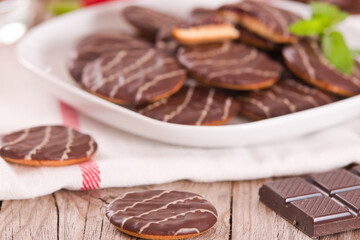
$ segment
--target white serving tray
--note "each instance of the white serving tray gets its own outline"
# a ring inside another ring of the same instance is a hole
[[[140,0],[136,1],[127,1],[113,2],[84,9],[47,21],[31,30],[18,46],[18,59],[28,69],[39,76],[38,83],[54,94],[58,98],[87,115],[112,126],[137,135],[171,144],[201,147],[229,147],[242,146],[276,141],[306,134],[323,129],[360,115],[360,96],[354,97],[321,107],[270,119],[252,122],[245,119],[237,118],[229,124],[224,126],[191,126],[174,124],[158,121],[144,116],[120,106],[114,104],[90,94],[78,87],[73,81],[66,68],[67,58],[70,50],[79,39],[88,34],[101,31],[119,31],[131,33],[132,29],[119,14],[120,10],[126,6],[135,4],[149,7],[175,15],[184,16],[192,9],[196,7],[216,7],[232,1],[226,0],[184,0],[180,1],[160,0]],[[341,27],[351,47],[360,49],[360,20],[356,17],[350,17]],[[279,0],[270,2],[275,5],[295,12],[306,17],[311,13],[304,4]]]

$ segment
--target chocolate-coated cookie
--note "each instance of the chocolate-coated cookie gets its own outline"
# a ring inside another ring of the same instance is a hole
[[[114,53],[107,53],[95,60],[87,64],[83,71],[82,84],[86,90],[112,102],[119,104],[143,104],[152,102],[168,96],[180,89],[186,78],[186,72],[177,62],[174,58],[170,57],[159,50],[151,48],[151,49],[124,50]]]
[[[283,49],[283,55],[286,65],[292,72],[305,81],[323,90],[347,97],[355,95],[360,93],[360,62],[356,60],[352,75],[345,75],[334,67],[326,58],[322,53],[320,48],[316,41],[307,42],[303,41],[303,42],[293,45],[288,46]]]
[[[94,60],[100,56],[104,53],[111,52],[116,52],[121,50],[132,49],[147,49],[151,47],[149,43],[129,35],[122,34],[102,33],[96,33],[88,36],[80,40],[77,44],[75,48],[71,52],[68,64],[69,71],[72,76],[77,82],[81,82],[82,72],[84,67],[88,63]]]
[[[173,35],[175,39],[184,45],[193,45],[207,43],[216,42],[220,42],[235,39],[239,37],[239,33],[233,25],[224,21],[221,17],[214,15],[212,17],[209,10],[208,15],[210,16],[206,17],[204,13],[199,14],[198,18],[193,15],[192,19],[179,25],[173,29]]]
[[[234,26],[237,28],[240,33],[240,35],[238,39],[239,42],[258,48],[262,50],[271,51],[277,51],[281,50],[282,45],[280,44],[275,43],[256,34],[239,25]]]
[[[272,51],[279,50],[281,45],[277,44],[258,35],[254,33],[239,25],[235,25],[236,29],[240,32],[239,36],[237,40],[250,46],[253,46],[258,48],[264,50]],[[211,18],[217,18],[221,17],[217,10],[210,9],[206,8],[197,8],[191,11],[190,18],[192,20],[203,20]]]
[[[262,37],[263,37],[276,43],[293,43],[297,41],[297,37],[290,34],[289,30],[289,26],[296,21],[300,20],[300,17],[288,11],[273,7],[263,2],[249,1],[243,1],[238,3],[233,4],[225,5],[219,8],[219,12],[221,16],[230,21],[236,24],[238,24]]]
[[[196,236],[203,233],[211,228],[217,221],[217,212],[214,206],[204,198],[197,194],[187,192],[158,190],[146,190],[148,191],[129,192],[115,199],[107,206],[106,215],[112,224],[121,231],[136,237],[148,239],[181,239]]]
[[[195,46],[181,47],[178,52],[178,59],[189,71],[192,77],[199,81],[212,86],[236,90],[250,90],[268,87],[274,84],[278,79],[282,71],[282,66],[254,48],[241,44],[237,44],[228,42],[222,43],[206,44]]]
[[[312,87],[310,87],[293,79],[287,78],[282,80],[281,80],[269,88],[245,93],[240,93],[236,98],[241,104],[241,113],[253,119],[257,120],[275,117],[308,109],[331,103],[337,100],[336,98],[330,94],[322,92],[322,91]]]
[[[91,136],[84,134],[70,128],[62,126],[41,126],[26,129],[9,134],[6,135],[1,138],[1,143],[0,156],[7,161],[25,165],[40,166],[61,166],[80,163],[88,160],[93,156],[97,149],[97,144]]]
[[[175,94],[167,98],[151,104],[139,110],[139,113],[154,119],[172,123],[192,125],[221,125],[226,123],[238,114],[239,104],[230,97],[223,94],[213,88],[187,86],[185,86]]]
[[[171,29],[177,25],[181,22],[178,18],[147,8],[138,6],[130,6],[123,9],[122,13],[126,20],[138,30],[143,36],[152,41],[156,41],[157,35],[161,29]]]

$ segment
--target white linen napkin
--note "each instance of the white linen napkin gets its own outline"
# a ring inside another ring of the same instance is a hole
[[[204,149],[173,146],[141,138],[110,127],[80,114],[70,107],[61,103],[51,96],[38,85],[32,82],[32,76],[16,61],[14,47],[8,47],[0,46],[0,133],[4,134],[16,130],[33,126],[48,124],[64,124],[78,128],[83,132],[91,134],[96,140],[99,146],[98,152],[92,160],[83,164],[63,167],[31,167],[8,163],[0,158],[0,200],[31,198],[52,193],[60,189],[79,190],[113,187],[120,187],[170,182],[182,179],[205,182],[231,180],[242,180],[308,173],[318,171],[323,171],[360,161],[360,119],[353,120],[334,127],[328,130],[287,141],[249,147],[221,149]]]

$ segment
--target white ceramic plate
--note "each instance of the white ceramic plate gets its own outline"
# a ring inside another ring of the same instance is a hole
[[[346,120],[360,115],[360,95],[328,105],[276,118],[252,122],[240,118],[236,119],[226,126],[190,126],[167,123],[148,118],[137,113],[99,98],[84,91],[77,86],[69,75],[66,67],[67,57],[70,50],[79,39],[88,34],[101,31],[113,31],[132,32],[131,28],[119,14],[120,10],[126,6],[134,4],[146,6],[176,15],[185,16],[192,9],[196,7],[216,7],[232,1],[212,0],[184,0],[180,1],[158,0],[138,0],[140,1],[118,2],[110,3],[77,11],[48,21],[31,30],[18,46],[18,54],[19,60],[26,68],[39,75],[38,80],[39,84],[43,85],[57,97],[87,115],[120,129],[148,138],[172,144],[202,147],[227,147],[242,146],[279,140],[302,135],[323,129]],[[352,17],[340,27],[346,36],[350,46],[360,48],[360,19]],[[278,0],[271,3],[294,12],[307,17],[310,13],[309,9],[303,4]]]

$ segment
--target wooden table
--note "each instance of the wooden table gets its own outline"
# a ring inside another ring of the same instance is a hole
[[[310,239],[305,235],[279,216],[259,202],[258,189],[265,180],[257,180],[255,181],[207,183],[196,183],[185,181],[159,185],[130,188],[115,188],[100,190],[77,192],[62,190],[53,194],[29,200],[17,200],[0,202],[0,240],[15,239],[25,240],[30,239],[65,239],[74,240],[78,239],[133,240],[137,238],[123,234],[111,225],[105,215],[106,204],[119,195],[128,191],[147,189],[162,189],[190,191],[201,194],[215,205],[218,211],[219,219],[215,227],[204,234],[189,240],[240,240],[244,239],[265,240],[279,239],[284,240],[291,240]],[[360,231],[349,232],[326,237],[321,239],[332,240],[339,239],[343,240],[360,239]]]

